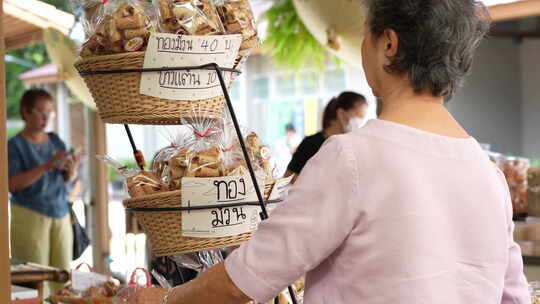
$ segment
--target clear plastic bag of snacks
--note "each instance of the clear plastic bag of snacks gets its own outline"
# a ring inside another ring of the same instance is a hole
[[[225,175],[231,176],[248,174],[247,166],[233,123],[226,118],[223,124],[223,133],[221,146],[224,156]],[[269,160],[269,149],[265,146],[261,146],[258,137],[255,132],[250,132],[247,128],[241,127],[241,131],[243,135],[247,135],[244,140],[253,169],[260,178],[272,178],[272,167]]]
[[[96,27],[100,22],[104,16],[104,6],[105,0],[71,0],[71,4],[73,8],[81,11],[81,23],[83,27],[86,37],[90,37],[95,31]]]
[[[92,8],[93,12],[85,14],[85,19],[84,24],[87,24],[86,29],[88,36],[88,40],[83,44],[80,55],[83,57],[121,53],[140,51],[146,50],[147,43],[150,33],[155,31],[155,16],[152,9],[144,2],[136,0],[108,0],[96,8]]]
[[[242,42],[236,66],[237,67],[242,64],[243,59],[248,57],[252,49],[260,45],[260,41],[257,32],[255,19],[250,5],[248,0],[216,0],[216,7],[224,27],[226,34],[242,34]]]
[[[213,35],[224,34],[223,26],[213,3],[209,0],[153,0],[154,5],[157,9],[159,20],[159,27],[161,32],[168,33],[172,33],[186,35]]]
[[[125,179],[129,195],[133,198],[164,192],[169,190],[169,187],[163,183],[161,181],[153,172],[128,168],[108,156],[102,155],[98,155],[95,157],[117,170]]]
[[[159,151],[154,158],[152,165],[152,169],[163,183],[167,184],[171,190],[179,190],[181,186],[181,179],[184,177],[216,177],[223,176],[224,172],[223,161],[223,154],[220,148],[220,137],[222,133],[219,125],[219,121],[205,118],[192,118],[183,122],[184,126],[172,127],[165,127],[162,131],[169,140],[171,145]]]

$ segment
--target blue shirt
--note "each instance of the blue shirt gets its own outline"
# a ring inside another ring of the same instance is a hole
[[[12,192],[12,203],[31,209],[41,214],[54,218],[61,218],[68,214],[69,210],[67,198],[68,196],[68,188],[64,179],[63,172],[58,169],[53,169],[43,174],[41,178],[31,185],[24,189],[16,192]],[[62,151],[66,151],[65,145],[59,137],[54,133],[48,133],[50,139],[41,145],[35,144],[27,140],[19,133],[8,141],[8,151],[9,177],[31,170],[44,164],[56,153]]]

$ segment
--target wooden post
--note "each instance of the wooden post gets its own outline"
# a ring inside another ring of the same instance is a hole
[[[0,22],[0,111],[0,303],[10,303],[11,299],[10,266],[10,254],[9,250],[10,246],[9,231],[9,207],[8,198],[7,149],[6,110],[5,87],[5,74],[4,57],[5,51],[3,27],[2,22]],[[3,20],[3,1],[0,1],[0,21]]]
[[[96,159],[95,155],[103,155],[107,154],[105,125],[96,112],[90,111],[89,119],[91,126],[91,133],[89,137],[89,162],[91,169],[92,188],[91,191],[93,237],[93,247],[94,265],[97,272],[102,273],[110,273],[108,260],[110,255],[110,234],[108,220],[108,182],[106,165]]]

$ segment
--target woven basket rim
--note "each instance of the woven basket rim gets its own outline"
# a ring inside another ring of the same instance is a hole
[[[79,56],[76,60],[75,64],[74,65],[76,66],[88,63],[88,62],[109,61],[116,61],[120,59],[133,58],[142,57],[146,56],[144,51],[141,52],[132,52],[115,54],[105,55],[94,56],[82,57]]]
[[[159,192],[161,193],[152,194],[134,198],[130,198],[123,200],[124,207],[125,206],[129,204],[134,204],[140,202],[144,202],[150,200],[154,200],[162,198],[167,198],[173,196],[181,196],[181,190],[172,190],[174,191]],[[272,180],[266,180],[265,185],[265,186],[272,185],[272,187],[276,180],[274,179]],[[165,208],[170,208],[168,207],[162,207]],[[155,207],[158,208],[160,207]]]
[[[131,203],[135,203],[145,201],[152,200],[174,196],[178,196],[181,195],[181,190],[175,190],[173,191],[168,191],[154,194],[146,195],[134,198],[131,198],[123,200],[124,204],[125,205]]]

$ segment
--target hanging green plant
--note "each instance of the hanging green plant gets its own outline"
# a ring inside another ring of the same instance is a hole
[[[284,68],[290,71],[297,72],[306,67],[313,67],[318,71],[323,71],[328,57],[331,56],[338,62],[337,58],[329,53],[316,39],[305,26],[297,13],[292,0],[275,0],[271,8],[264,13],[262,17],[268,24],[266,32],[266,38],[263,45],[263,50],[266,54],[270,55],[277,66]]]

